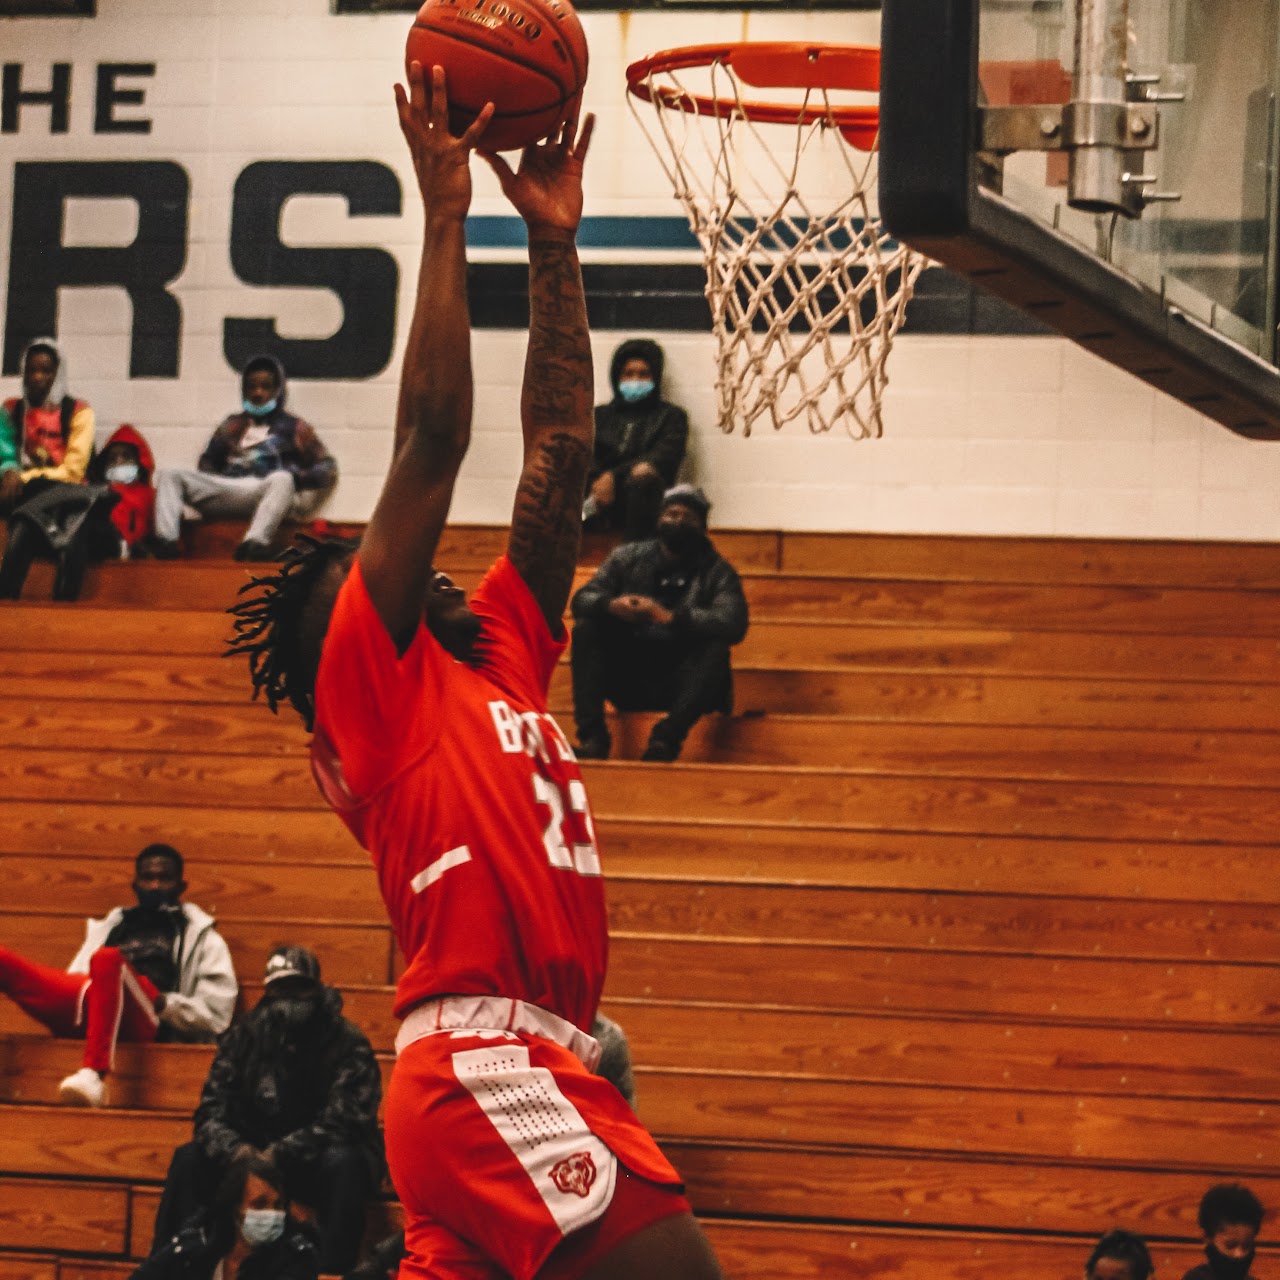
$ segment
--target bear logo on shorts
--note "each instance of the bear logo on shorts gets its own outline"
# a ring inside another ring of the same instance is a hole
[[[559,1191],[564,1194],[575,1194],[586,1199],[597,1176],[596,1166],[591,1154],[585,1151],[572,1154],[559,1162],[550,1169],[550,1177]]]

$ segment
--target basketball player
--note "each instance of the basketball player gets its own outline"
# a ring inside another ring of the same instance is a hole
[[[583,288],[575,244],[591,118],[524,152],[517,172],[498,156],[485,155],[529,231],[531,323],[521,404],[524,456],[507,549],[468,602],[432,561],[469,440],[473,392],[466,293],[465,220],[471,197],[469,155],[482,141],[490,106],[459,139],[449,135],[444,74],[437,66],[429,83],[415,62],[396,103],[425,204],[425,236],[417,299],[403,368],[393,462],[361,545],[311,540],[238,609],[236,652],[249,652],[255,686],[273,706],[287,698],[314,729],[312,768],[326,797],[371,855],[407,967],[397,989],[398,1059],[385,1107],[388,1160],[405,1211],[408,1254],[401,1274],[431,1278],[577,1280],[715,1280],[721,1274],[671,1168],[614,1087],[591,1073],[600,1049],[588,1034],[604,980],[607,940],[602,881],[586,794],[573,752],[545,708],[548,681],[566,642],[562,620],[576,561],[585,478],[592,451],[592,369]]]

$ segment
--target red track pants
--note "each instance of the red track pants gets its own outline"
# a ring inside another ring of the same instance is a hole
[[[154,1008],[158,988],[130,967],[117,947],[102,947],[91,956],[89,975],[73,974],[31,962],[9,950],[0,947],[0,991],[48,1028],[55,1036],[87,1040],[82,1064],[105,1076],[111,1068],[117,1039],[148,1043],[156,1038],[159,1020]]]

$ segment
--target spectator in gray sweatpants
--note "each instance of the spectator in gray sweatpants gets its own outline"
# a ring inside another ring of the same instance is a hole
[[[158,559],[173,559],[179,554],[178,538],[184,505],[192,506],[208,519],[250,519],[249,526],[235,554],[237,560],[260,561],[272,558],[272,543],[280,524],[289,515],[302,519],[314,511],[336,481],[337,465],[307,422],[285,411],[286,377],[282,364],[272,356],[262,355],[249,360],[242,375],[242,411],[228,417],[216,430],[194,470],[160,470],[156,480],[155,537],[152,548]]]

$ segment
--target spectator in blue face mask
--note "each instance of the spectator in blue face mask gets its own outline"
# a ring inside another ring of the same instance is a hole
[[[688,420],[684,410],[660,397],[665,356],[659,344],[647,339],[631,339],[620,344],[612,358],[610,371],[613,399],[595,408],[595,444],[584,514],[587,529],[620,529],[626,542],[653,536],[664,491],[674,484],[687,447]]]
[[[285,410],[287,388],[284,368],[276,358],[265,355],[250,359],[242,374],[242,410],[228,417],[215,432],[194,470],[162,470],[157,477],[154,553],[160,559],[173,559],[179,554],[178,540],[184,505],[196,508],[204,518],[248,519],[250,523],[235,555],[238,560],[259,561],[272,559],[275,534],[286,517],[304,518],[312,514],[337,480],[336,464],[308,423]]]

